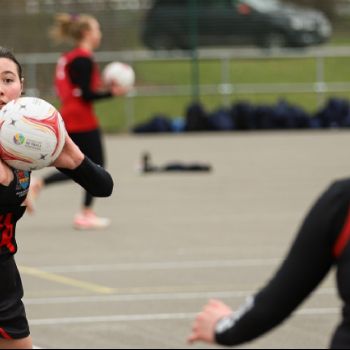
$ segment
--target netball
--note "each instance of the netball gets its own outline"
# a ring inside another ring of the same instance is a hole
[[[26,171],[38,170],[48,166],[54,162],[60,154],[65,144],[65,128],[63,120],[60,114],[54,106],[43,100],[38,98],[24,97],[13,101],[7,104],[0,112],[0,137],[1,159],[13,168]]]
[[[103,78],[104,82],[107,86],[115,83],[122,87],[129,89],[133,88],[135,81],[135,73],[132,67],[126,63],[118,62],[112,62],[106,66],[103,72]]]

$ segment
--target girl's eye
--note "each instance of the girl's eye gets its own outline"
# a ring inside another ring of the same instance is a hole
[[[8,79],[4,79],[4,82],[7,84],[9,84],[13,82],[13,79],[7,78]]]

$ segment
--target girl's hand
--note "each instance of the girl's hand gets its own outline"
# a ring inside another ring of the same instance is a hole
[[[191,334],[188,339],[188,343],[192,344],[196,342],[205,342],[210,344],[215,343],[215,329],[218,321],[227,316],[232,315],[233,312],[232,309],[220,301],[216,300],[211,300],[204,308],[202,312],[198,315],[193,325]]]
[[[113,96],[124,96],[128,94],[131,90],[130,88],[123,87],[119,85],[116,83],[112,83],[110,87],[110,90]]]
[[[60,155],[57,159],[52,165],[53,166],[57,168],[61,168],[73,170],[80,166],[84,160],[85,156],[80,150],[78,146],[74,143],[68,134],[66,134],[65,144],[63,149]]]

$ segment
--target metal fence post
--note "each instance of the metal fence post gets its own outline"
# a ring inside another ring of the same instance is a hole
[[[27,68],[27,73],[25,79],[25,84],[26,88],[25,90],[27,95],[32,96],[39,96],[40,93],[38,88],[37,81],[37,64],[33,62],[26,64]]]
[[[124,104],[124,108],[126,119],[126,130],[128,131],[134,126],[135,118],[135,99],[136,93],[133,91],[131,91],[126,97],[125,103]]]
[[[194,102],[198,102],[200,99],[200,75],[199,68],[198,45],[198,13],[199,9],[197,0],[191,0],[189,3],[189,19],[191,42],[191,46],[192,68],[192,97]]]
[[[322,55],[318,55],[317,57],[316,55],[316,85],[317,101],[318,107],[322,106],[324,102],[324,95],[327,90],[327,85],[325,81],[325,59]]]
[[[220,93],[222,96],[222,101],[225,107],[226,106],[230,106],[231,102],[231,96],[233,92],[233,90],[231,82],[231,67],[230,65],[231,61],[229,57],[223,57],[221,60],[221,82]]]

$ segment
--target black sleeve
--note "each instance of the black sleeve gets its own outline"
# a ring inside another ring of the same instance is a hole
[[[89,102],[112,97],[111,92],[96,92],[91,90],[91,83],[93,71],[93,67],[94,63],[90,58],[86,57],[79,57],[74,60],[70,63],[68,70],[69,75],[72,82],[79,87],[82,93],[82,98],[87,102]]]
[[[98,197],[108,197],[112,194],[114,185],[113,180],[111,176],[105,169],[100,166],[93,163],[90,159],[86,157],[81,165],[77,169],[73,170],[64,169],[60,168],[58,170],[67,175],[81,186],[88,192],[93,196]]]
[[[254,339],[270,330],[284,321],[305,299],[319,284],[327,274],[335,262],[335,258],[332,253],[332,248],[344,224],[347,214],[349,203],[349,180],[345,183],[339,182],[334,184],[319,198],[307,216],[286,259],[270,282],[236,314],[219,321],[216,331],[216,340],[218,344],[231,346],[240,344]]]

